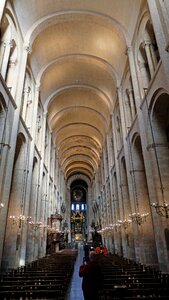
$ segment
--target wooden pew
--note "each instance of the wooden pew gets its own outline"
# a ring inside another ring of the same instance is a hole
[[[77,252],[69,252],[71,251],[62,254],[47,256],[31,263],[29,265],[12,270],[6,274],[0,274],[0,295],[1,299],[24,299],[22,298],[31,299],[43,298],[48,299],[52,298],[60,300],[64,300],[72,273],[73,272],[74,264],[77,254]]]

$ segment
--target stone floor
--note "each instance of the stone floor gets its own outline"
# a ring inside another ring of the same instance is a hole
[[[79,243],[78,251],[78,255],[75,263],[73,275],[70,283],[70,287],[69,287],[67,296],[65,300],[81,300],[85,299],[83,297],[82,289],[81,288],[82,280],[79,276],[79,268],[83,261],[84,254],[83,251],[83,245],[80,245]]]

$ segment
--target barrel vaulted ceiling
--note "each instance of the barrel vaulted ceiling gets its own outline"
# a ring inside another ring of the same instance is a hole
[[[40,86],[40,95],[43,106],[47,113],[49,126],[52,132],[58,154],[59,162],[66,179],[75,174],[85,174],[91,181],[97,170],[105,141],[105,137],[111,122],[110,116],[116,99],[116,88],[122,77],[126,61],[126,48],[131,42],[139,13],[143,0],[11,0],[11,4],[14,8],[24,42],[31,45],[31,52],[29,56],[29,63],[36,81]]]

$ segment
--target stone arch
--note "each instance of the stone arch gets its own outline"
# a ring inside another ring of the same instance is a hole
[[[149,133],[148,138],[149,144],[149,148],[153,173],[154,181],[155,188],[158,200],[161,203],[165,202],[169,195],[168,181],[169,179],[169,172],[167,166],[169,166],[169,151],[168,147],[169,143],[169,95],[166,91],[158,89],[153,95],[150,102],[150,108]]]
[[[21,218],[25,216],[25,197],[27,182],[28,171],[27,160],[27,146],[25,136],[20,132],[17,137],[13,167],[12,177],[10,191],[9,200],[7,221],[6,232],[6,236],[4,246],[4,250],[3,254],[2,265],[6,265],[7,269],[9,266],[14,268],[19,266],[20,253],[22,245],[22,236],[23,230]]]
[[[143,210],[147,209],[149,213],[149,204],[147,194],[148,194],[147,183],[145,175],[145,168],[143,154],[140,135],[137,133],[135,133],[132,140],[132,156],[133,164],[132,169],[133,175],[135,187],[134,186],[135,192],[135,208],[137,212],[146,212]]]
[[[146,39],[151,42],[152,49],[151,47],[150,51],[152,59],[152,61],[154,68],[154,70],[156,66],[160,59],[160,56],[157,43],[154,30],[153,28],[153,24],[152,23],[149,19],[146,24],[145,33],[145,41]]]
[[[154,75],[155,70],[159,60],[160,59],[159,54],[158,47],[155,36],[152,22],[149,13],[146,11],[141,17],[137,32],[137,40],[135,50],[135,55],[138,71],[139,74],[140,72],[140,79],[139,84],[141,88],[141,93],[143,97],[144,94],[144,88],[147,88]]]
[[[14,98],[16,89],[17,81],[12,80],[16,75],[17,77],[18,67],[18,63],[20,59],[19,41],[18,36],[18,32],[16,24],[12,14],[8,9],[6,13],[3,18],[1,27],[2,37],[2,41],[0,49],[0,58],[1,56],[0,67],[2,76],[6,82],[7,85],[10,89],[12,95]]]
[[[68,178],[66,186],[67,186],[66,203],[66,208],[67,206],[66,213],[67,211],[67,216],[69,215],[70,217],[71,213],[70,207],[71,197],[71,190],[70,192],[71,185],[74,181],[79,180],[80,180],[84,181],[87,185],[88,189],[87,193],[87,197],[86,201],[87,207],[86,224],[90,224],[92,219],[93,214],[92,209],[92,197],[91,182],[87,175],[82,174],[78,173],[80,174],[75,174]],[[89,231],[85,233],[88,235],[89,235]],[[71,238],[71,236],[68,237]],[[89,226],[88,227],[89,229]]]
[[[132,171],[134,191],[134,203],[133,207],[135,211],[136,215],[140,214],[141,218],[139,222],[133,219],[137,226],[137,231],[135,231],[135,246],[136,260],[137,260],[144,264],[151,265],[157,265],[157,259],[156,246],[154,238],[154,231],[151,214],[150,200],[149,193],[146,176],[145,168],[145,164],[142,147],[141,143],[141,139],[139,133],[135,133],[132,140],[132,154],[133,162]],[[153,255],[149,255],[145,256],[144,253],[149,251],[150,247]]]
[[[76,174],[72,176],[68,179],[67,184],[67,188],[70,189],[70,185],[71,187],[72,182],[78,179],[80,179],[86,182],[89,188],[90,186],[91,188],[91,183],[88,177],[88,176],[81,174]]]

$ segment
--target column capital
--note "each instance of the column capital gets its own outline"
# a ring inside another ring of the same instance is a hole
[[[119,91],[122,87],[123,86],[120,85],[116,86],[117,91]]]
[[[43,113],[43,116],[46,117],[47,117],[48,111],[46,109]]]
[[[115,114],[114,113],[113,111],[110,115],[112,119],[113,118]]]
[[[2,41],[2,44],[4,48],[7,46],[9,46],[11,49],[14,45],[13,41],[11,38],[10,40],[6,40]]]
[[[139,61],[138,64],[140,70],[143,69],[145,69],[145,63],[143,61]]]
[[[150,46],[152,44],[151,40],[144,40],[144,46]]]
[[[17,59],[11,59],[9,62],[9,66],[14,68],[15,67],[17,63]]]
[[[131,45],[129,46],[127,46],[126,49],[125,54],[127,55],[128,54],[129,56],[129,52],[130,54],[133,50],[133,46]]]
[[[116,86],[117,92],[119,97],[119,92],[121,95],[122,91],[122,85],[118,85],[120,86]]]
[[[133,93],[133,89],[131,88],[127,88],[127,91],[128,95],[134,94]]]
[[[32,49],[29,42],[27,44],[26,42],[23,46],[24,50],[29,54],[31,53]]]
[[[40,92],[40,85],[38,84],[36,84],[35,88],[36,92]]]
[[[25,93],[29,94],[31,90],[30,86],[26,86],[28,87],[24,88],[23,93]]]
[[[125,102],[125,104],[127,107],[130,103],[129,99],[125,99],[124,104]]]

